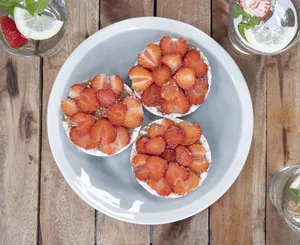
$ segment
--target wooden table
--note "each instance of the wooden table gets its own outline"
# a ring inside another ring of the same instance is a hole
[[[0,66],[0,209],[0,245],[38,245],[93,245],[135,245],[139,244],[168,245],[204,245],[208,244],[215,245],[283,245],[300,244],[300,240],[289,228],[279,216],[267,196],[267,185],[271,175],[281,167],[300,163],[300,152],[297,148],[300,141],[300,82],[300,46],[287,53],[276,57],[247,56],[237,53],[230,44],[227,35],[227,13],[230,0],[67,0],[68,16],[68,25],[65,45],[59,54],[50,58],[33,58],[29,59],[11,56],[1,51]],[[204,31],[218,41],[233,57],[241,69],[247,81],[253,101],[255,117],[254,136],[251,151],[244,169],[234,184],[226,194],[208,209],[188,219],[171,224],[157,226],[135,225],[117,221],[96,211],[81,200],[70,188],[59,171],[50,151],[47,135],[46,116],[48,98],[57,73],[68,56],[81,42],[99,29],[121,20],[134,17],[152,15],[176,19],[190,24]]]

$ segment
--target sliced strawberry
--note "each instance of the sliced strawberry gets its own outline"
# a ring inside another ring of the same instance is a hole
[[[164,133],[166,129],[165,126],[156,124],[152,124],[149,129],[148,133],[149,133],[150,138],[153,138],[157,136],[163,136]]]
[[[272,0],[239,0],[239,4],[240,4],[244,11],[255,17],[262,18],[260,19],[265,19],[269,14],[270,13]]]
[[[183,195],[187,194],[191,192],[198,187],[199,183],[199,178],[194,172],[190,171],[190,175],[188,179],[185,181],[179,180],[173,188],[174,192],[178,194],[179,195]]]
[[[181,66],[182,64],[182,58],[180,54],[178,53],[174,53],[172,54],[168,54],[162,57],[161,62],[167,66],[171,69],[173,75]]]
[[[178,94],[179,90],[180,90],[175,80],[171,80],[162,85],[160,92],[161,97],[166,100],[170,101],[175,99],[175,98]]]
[[[118,96],[121,94],[124,89],[124,83],[120,76],[116,75],[111,75],[110,77],[111,87],[112,91]]]
[[[71,116],[75,114],[80,111],[76,104],[74,100],[70,99],[66,99],[61,102],[61,108],[64,113],[69,116]]]
[[[186,55],[183,62],[183,67],[190,68],[194,70],[197,77],[202,77],[206,75],[208,70],[208,68],[207,64],[203,61],[202,60],[200,54],[197,50],[190,50]]]
[[[142,167],[135,168],[134,172],[137,179],[141,181],[147,181],[150,177],[150,171],[148,167],[146,166],[140,166]]]
[[[188,46],[186,40],[185,40],[182,38],[176,40],[172,40],[169,36],[165,36],[161,39],[160,43],[160,47],[164,56],[168,54],[177,52],[180,53],[181,56],[184,56],[188,50]]]
[[[116,134],[114,126],[111,123],[108,119],[104,118],[100,118],[100,119],[96,121],[96,123],[91,127],[90,134],[91,137],[94,141],[99,142],[102,140],[103,140],[108,143],[112,143],[116,138],[117,135]]]
[[[153,107],[154,106],[160,106],[162,102],[162,99],[160,93],[161,88],[156,84],[154,83],[143,93],[142,98],[143,103],[147,106]]]
[[[177,83],[181,88],[185,90],[192,89],[195,84],[196,81],[195,72],[193,69],[189,68],[181,68],[176,72],[175,76],[175,80],[176,78]]]
[[[69,97],[74,99],[75,98],[79,97],[81,93],[86,87],[83,85],[79,84],[75,84],[73,85],[72,85],[69,93]]]
[[[96,92],[96,96],[98,100],[100,108],[101,107],[107,107],[117,101],[118,97],[111,89],[101,89]]]
[[[175,148],[177,145],[182,144],[185,138],[185,134],[183,130],[180,127],[176,126],[171,126],[165,131],[164,136],[165,139],[167,143],[171,148]]]
[[[92,79],[91,85],[92,89],[97,92],[100,89],[109,89],[111,88],[111,84],[109,79],[105,74],[101,74],[96,76]]]
[[[157,85],[161,87],[162,85],[168,81],[171,77],[172,73],[171,69],[167,66],[164,65],[164,66],[157,67],[153,69],[153,73],[152,71],[154,81]]]
[[[152,189],[156,191],[159,196],[169,196],[171,194],[172,190],[172,188],[167,182],[164,178],[161,178],[161,179],[157,181],[149,179],[148,184],[151,188]]]
[[[192,155],[186,147],[182,145],[178,145],[175,150],[176,156],[176,161],[183,166],[189,166],[193,161],[193,157]]]
[[[131,164],[134,167],[140,167],[146,165],[147,161],[147,160],[149,156],[144,154],[138,154],[132,159]]]
[[[135,128],[141,126],[143,122],[143,113],[142,104],[140,100],[135,96],[126,96],[128,97],[124,98],[123,102],[127,107],[127,111],[125,115],[125,117],[124,126],[128,128]]]
[[[138,63],[145,68],[151,69],[151,70],[160,64],[160,60],[162,53],[161,55],[161,50],[159,46],[155,44],[149,44],[146,49],[143,53],[138,54]]]
[[[171,120],[167,118],[164,118],[162,122],[162,125],[165,126],[166,130],[167,129],[172,126],[174,126],[174,122]]]
[[[92,113],[96,111],[99,107],[99,104],[95,94],[94,90],[90,88],[86,88],[81,92],[80,96],[75,99],[76,104],[79,109],[84,112],[88,113]]]
[[[75,125],[77,129],[77,133],[82,136],[88,133],[93,125],[95,121],[95,119],[93,115],[80,112],[78,112],[70,118],[70,121]]]
[[[72,142],[76,145],[83,148],[88,149],[94,149],[98,147],[98,143],[92,140],[89,134],[86,134],[82,136],[78,133],[77,128],[73,127],[71,130],[69,135]]]
[[[197,173],[201,173],[207,171],[210,165],[205,156],[206,150],[201,144],[193,144],[188,148],[191,153],[192,154],[194,159],[192,163],[189,166],[190,169]]]
[[[193,89],[186,91],[186,94],[188,99],[191,104],[195,105],[199,105],[203,103],[204,101],[209,88],[209,84],[208,83],[205,79],[201,78],[198,78],[196,81],[195,86]]]
[[[162,112],[166,114],[175,113],[185,114],[186,113],[189,111],[191,106],[186,96],[182,90],[180,89],[173,100],[164,100],[161,106],[161,108]]]
[[[167,148],[161,155],[161,157],[169,162],[171,161],[175,161],[176,156],[175,151],[174,149]]]
[[[4,16],[0,17],[0,24],[1,30],[5,39],[11,48],[17,49],[27,44],[28,43],[28,39],[27,39],[21,34],[17,28],[15,23],[12,19],[7,16]]]
[[[178,165],[178,163],[174,161],[169,163],[168,168],[165,175],[165,178],[168,183],[173,186],[174,184],[175,186],[178,181],[179,180],[184,181],[188,179],[189,178],[189,174],[188,170],[185,167]]]
[[[106,115],[108,119],[112,124],[121,126],[123,125],[125,121],[125,117],[127,112],[127,107],[124,103],[120,102],[113,103],[115,104],[110,105],[106,111]]]
[[[145,143],[146,145],[146,142],[150,139],[146,136],[143,136],[139,138],[136,143],[136,151],[141,154],[146,154]]]
[[[164,151],[166,147],[166,143],[165,139],[161,136],[157,136],[153,138],[150,138],[145,144],[145,149],[147,154],[153,155],[157,155],[157,156],[161,155]]]
[[[185,133],[186,136],[184,142],[181,144],[186,145],[190,145],[196,142],[200,139],[202,132],[202,130],[199,124],[198,123],[194,123],[193,125],[187,122],[183,121],[178,124],[178,125]]]
[[[193,156],[194,160],[200,160],[204,158],[205,156],[206,150],[202,144],[196,143],[198,144],[194,144],[188,147],[189,150]]]
[[[167,161],[161,158],[162,157],[154,156],[150,156],[147,160],[147,165],[150,171],[150,179],[153,180],[158,180],[164,177],[165,173],[167,169]]]
[[[129,76],[132,81],[132,89],[139,92],[144,91],[153,83],[153,77],[151,72],[141,66],[136,66],[132,67],[128,74]]]
[[[119,126],[120,127],[116,127],[116,133],[117,135],[115,140],[111,143],[106,142],[105,140],[101,140],[100,143],[101,150],[105,153],[105,154],[110,155],[114,154],[120,151],[130,143],[130,136],[129,132],[126,128]]]

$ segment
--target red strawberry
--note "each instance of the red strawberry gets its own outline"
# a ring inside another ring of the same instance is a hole
[[[147,160],[149,156],[144,154],[138,154],[132,159],[131,163],[133,167],[140,167],[146,165]]]
[[[190,104],[186,96],[182,90],[180,89],[177,94],[175,98],[172,100],[164,100],[161,106],[161,108],[162,112],[166,114],[175,113],[185,114],[186,113],[190,110]]]
[[[111,88],[114,93],[118,96],[121,94],[124,89],[124,83],[120,76],[116,75],[111,75],[110,78],[111,84]]]
[[[171,193],[172,192],[172,188],[167,182],[164,178],[161,178],[161,179],[157,181],[153,180],[150,179],[148,183],[148,184],[152,189],[156,191],[159,196],[169,196]]]
[[[161,62],[167,66],[171,69],[173,75],[181,66],[182,64],[182,58],[180,54],[178,53],[172,53],[174,54],[169,54],[162,57]]]
[[[101,150],[105,153],[105,154],[110,155],[114,154],[118,152],[128,145],[130,142],[130,135],[127,129],[123,127],[119,126],[120,127],[116,127],[116,133],[117,135],[115,140],[111,143],[106,142],[105,140],[101,140],[100,143]]]
[[[159,46],[155,44],[149,44],[146,49],[143,53],[138,54],[138,63],[145,68],[152,69],[159,65],[161,56],[161,50]]]
[[[188,170],[184,167],[179,165],[174,161],[169,163],[168,168],[165,175],[165,178],[168,183],[173,186],[174,184],[175,186],[179,179],[180,180],[184,181],[188,179],[189,178],[189,174]]]
[[[165,173],[167,169],[167,161],[157,156],[150,156],[147,160],[147,167],[149,168],[150,172],[150,179],[153,180],[158,180],[164,177]]]
[[[136,151],[141,154],[146,154],[146,151],[145,146],[146,142],[148,142],[149,138],[147,136],[143,136],[139,138],[136,143]]]
[[[61,108],[64,113],[69,116],[71,116],[75,114],[80,111],[76,104],[74,100],[70,99],[66,99],[61,102]]]
[[[90,88],[86,88],[81,92],[80,96],[75,99],[76,104],[79,109],[84,112],[88,113],[92,113],[96,111],[99,107],[99,104],[95,94],[94,90]]]
[[[163,136],[164,133],[166,129],[165,126],[156,124],[152,124],[149,129],[148,133],[149,133],[150,138],[153,138],[157,136]]]
[[[153,83],[153,77],[151,72],[141,66],[136,66],[132,67],[128,74],[129,76],[132,81],[132,89],[139,92],[144,91]]]
[[[86,87],[83,85],[79,84],[75,84],[73,85],[72,85],[69,93],[69,97],[74,99],[75,98],[79,97],[81,93]]]
[[[186,181],[180,180],[179,179],[173,189],[175,193],[176,193],[179,195],[183,195],[187,194],[191,192],[198,187],[199,183],[199,178],[194,172],[190,171],[190,175],[188,179]]]
[[[175,80],[173,79],[169,81],[162,85],[160,92],[161,97],[166,100],[170,101],[175,99],[178,94],[179,90],[180,90]]]
[[[183,121],[178,124],[178,125],[185,133],[186,136],[184,142],[181,144],[186,145],[190,145],[196,142],[200,139],[202,132],[202,130],[199,124],[198,123],[194,123],[193,125],[187,122]]]
[[[206,95],[208,91],[209,86],[208,82],[204,79],[202,78],[198,78],[196,81],[195,86],[193,89],[186,91],[186,94],[188,99],[191,104],[195,105],[199,105],[203,103],[205,99]]]
[[[92,79],[91,86],[94,90],[94,91],[98,91],[100,89],[109,89],[111,88],[111,84],[109,80],[105,74],[101,74],[96,76]]]
[[[123,102],[127,107],[127,111],[125,115],[125,117],[124,126],[128,128],[135,128],[141,126],[143,122],[143,113],[142,104],[140,100],[137,97],[133,96],[126,96],[128,97],[124,98]]]
[[[172,126],[174,126],[174,122],[171,120],[167,118],[164,118],[162,122],[162,125],[165,126],[166,130],[167,129]]]
[[[183,67],[190,68],[194,70],[197,77],[201,77],[206,75],[208,70],[208,68],[207,64],[203,61],[202,60],[200,54],[197,50],[190,50],[186,55],[183,62]]]
[[[143,166],[136,168],[134,171],[136,178],[141,181],[147,181],[150,177],[150,171],[148,167],[146,166]]]
[[[161,88],[156,84],[154,82],[142,95],[142,99],[143,103],[147,106],[153,107],[154,106],[160,106],[162,102],[162,99],[160,93]]]
[[[17,28],[15,23],[12,19],[7,16],[4,16],[0,17],[0,24],[1,30],[5,39],[11,48],[17,49],[27,44],[28,43],[28,39],[27,39],[21,34]]]
[[[165,131],[164,136],[165,139],[167,143],[171,148],[175,148],[177,145],[182,144],[185,138],[185,134],[183,130],[180,127],[176,126],[171,126]]]
[[[167,148],[161,155],[161,157],[169,162],[171,161],[175,161],[176,156],[175,154],[175,150],[173,149]]]
[[[165,139],[161,136],[157,136],[153,138],[150,138],[145,144],[145,149],[147,154],[153,155],[157,155],[157,156],[161,155],[164,151],[166,147],[166,143]]]
[[[92,140],[89,134],[84,134],[86,135],[82,136],[78,133],[77,128],[73,127],[71,130],[69,135],[72,142],[76,145],[83,148],[88,149],[94,149],[98,147],[98,143]]]
[[[172,73],[171,69],[167,66],[159,66],[161,67],[156,67],[154,68],[152,73],[154,81],[157,85],[161,87],[164,83],[166,83],[171,77]]]
[[[172,40],[169,36],[165,36],[161,39],[160,43],[160,47],[162,51],[163,55],[164,55],[177,52],[181,54],[181,56],[184,56],[188,50],[188,46],[186,41],[182,38],[179,39],[175,41],[176,40]]]
[[[192,154],[194,159],[192,163],[189,166],[190,169],[197,173],[201,173],[207,171],[210,165],[205,156],[206,150],[201,144],[193,144],[188,148],[191,153]]]
[[[272,0],[256,0],[252,1],[246,0],[239,0],[239,3],[245,12],[250,13],[252,16],[257,17],[263,19],[265,19],[269,14],[270,13]]]
[[[116,134],[114,126],[111,123],[108,119],[104,118],[99,118],[101,119],[97,120],[95,124],[91,127],[90,131],[90,135],[91,137],[94,141],[99,142],[102,140],[103,140],[107,143],[111,143],[115,140],[117,135]]]
[[[175,80],[176,78],[177,83],[182,89],[187,90],[193,88],[193,85],[194,87],[196,81],[195,72],[193,69],[189,68],[182,68],[178,70],[175,75]]]
[[[127,107],[124,103],[120,102],[113,103],[115,104],[110,105],[106,111],[106,115],[108,119],[112,124],[121,126],[123,125],[125,121],[125,117],[127,112]]]
[[[118,97],[111,89],[101,89],[97,91],[96,94],[99,104],[100,107],[107,107],[117,101]]]
[[[184,166],[189,166],[193,161],[193,157],[192,155],[186,147],[182,145],[178,145],[175,150],[176,156],[176,161],[180,164]]]
[[[82,136],[88,133],[93,125],[95,121],[95,119],[93,115],[80,112],[78,112],[70,118],[70,121],[75,125],[77,129],[77,133]]]

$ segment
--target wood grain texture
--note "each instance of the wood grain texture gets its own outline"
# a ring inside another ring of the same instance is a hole
[[[40,67],[40,62],[39,58],[32,58],[28,59],[19,57],[13,57],[0,51],[0,70],[1,74],[0,79],[0,147],[0,244],[13,245],[17,244],[28,245],[37,244],[38,193],[39,187],[39,172],[40,158],[39,154],[40,128],[40,77],[39,73]]]
[[[209,240],[208,213],[208,208],[200,213],[190,218],[174,223],[163,225],[153,226],[153,245],[179,245],[183,244],[196,245],[208,244]],[[178,1],[180,0],[157,0],[157,16],[179,20],[192,25],[196,27],[210,35],[211,25],[211,8],[210,1],[204,0]]]
[[[268,181],[276,171],[285,166],[297,165],[300,161],[300,152],[298,146],[300,142],[300,86],[299,82],[300,66],[298,61],[300,57],[300,48],[298,47],[293,49],[289,52],[280,56],[268,58],[267,77],[267,88],[268,92],[267,97],[268,106],[267,113],[267,148],[268,152],[267,157],[267,171]],[[280,216],[268,197],[267,206],[267,214],[266,219],[267,245],[271,245],[275,244],[282,245],[293,245],[300,244],[300,238],[290,229],[285,221]]]
[[[213,0],[213,31],[212,31],[214,39],[218,41],[232,56],[235,60],[240,68],[247,82],[250,91],[253,104],[254,114],[254,132],[252,146],[246,163],[242,172],[234,184],[226,194],[211,207],[210,211],[210,245],[252,245],[261,245],[265,244],[265,194],[266,190],[265,181],[266,155],[266,69],[265,67],[266,61],[264,57],[243,55],[234,50],[229,41],[227,32],[228,28],[227,24],[228,22],[227,13],[229,6],[229,0]]]
[[[68,26],[65,35],[65,44],[62,50],[56,55],[52,57],[44,59],[43,68],[43,114],[42,123],[43,127],[42,150],[41,177],[40,210],[40,232],[39,236],[40,244],[47,244],[68,245],[72,244],[85,245],[90,245],[94,244],[94,209],[89,206],[75,194],[64,179],[53,159],[48,142],[46,121],[47,105],[49,96],[53,83],[60,68],[70,53],[86,38],[98,30],[99,20],[99,4],[98,0],[81,1],[82,0],[67,0],[68,20]]]

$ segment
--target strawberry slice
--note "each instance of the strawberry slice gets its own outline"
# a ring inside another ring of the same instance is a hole
[[[197,50],[190,50],[186,55],[183,62],[183,67],[190,68],[194,70],[197,77],[201,77],[206,75],[208,70],[208,68],[207,64],[203,61],[202,60],[200,54]]]
[[[124,83],[120,76],[116,75],[111,75],[110,78],[111,84],[111,88],[114,93],[118,96],[121,94],[124,89]]]
[[[64,113],[69,116],[71,116],[79,112],[80,111],[76,104],[74,100],[70,99],[66,99],[61,102],[61,108]]]
[[[188,46],[186,40],[185,40],[182,38],[176,40],[172,40],[169,36],[165,36],[161,39],[160,43],[160,47],[164,56],[168,54],[177,52],[180,53],[181,56],[184,56],[188,50]]]
[[[110,155],[114,154],[118,152],[128,145],[130,142],[130,135],[127,129],[121,126],[115,128],[116,132],[117,135],[115,140],[111,143],[106,142],[105,140],[101,140],[100,143],[101,150],[105,153],[105,154]]]
[[[265,19],[269,14],[271,10],[271,6],[272,0],[239,0],[239,4],[240,4],[244,11],[255,17],[262,18],[260,19]]]
[[[188,148],[192,155],[194,159],[193,161],[189,166],[190,169],[197,173],[201,173],[207,171],[210,165],[205,156],[206,152],[206,149],[200,144],[194,144],[188,147]]]
[[[94,90],[90,88],[86,88],[81,92],[80,96],[75,99],[76,104],[77,106],[82,112],[91,113],[95,112],[99,107],[99,104],[95,94]]]
[[[117,135],[116,134],[114,126],[111,123],[108,119],[104,118],[99,118],[101,119],[97,120],[95,124],[91,127],[90,132],[90,136],[94,141],[99,142],[102,140],[103,140],[107,143],[111,143],[115,140]]]
[[[171,126],[165,131],[164,136],[165,139],[167,143],[171,148],[175,148],[177,145],[182,144],[185,138],[185,134],[183,130],[180,127],[176,126]]]
[[[178,53],[174,53],[172,54],[168,54],[162,57],[161,62],[167,66],[171,69],[173,75],[181,66],[182,64],[182,58],[180,54]]]
[[[166,129],[167,129],[172,126],[174,126],[174,122],[171,120],[167,118],[164,118],[162,122],[162,124],[165,128]]]
[[[150,179],[153,180],[158,180],[164,177],[166,171],[168,166],[167,161],[161,158],[162,157],[154,156],[150,156],[147,160],[147,167],[149,168],[150,172]]]
[[[70,118],[70,121],[75,125],[77,129],[77,133],[81,136],[82,136],[88,133],[93,125],[95,121],[95,119],[93,115],[80,112],[78,112]]]
[[[179,90],[180,90],[176,82],[177,81],[173,79],[169,80],[169,81],[162,85],[160,92],[161,97],[166,100],[171,101],[169,100],[174,100],[178,94]]]
[[[154,82],[142,95],[142,100],[144,104],[144,105],[152,107],[155,106],[160,106],[162,102],[162,99],[160,93],[161,88],[156,84]]]
[[[94,149],[98,147],[98,143],[92,140],[89,134],[87,134],[83,135],[83,136],[78,133],[77,128],[73,127],[71,130],[69,135],[72,142],[76,145],[83,148],[88,149]]]
[[[174,149],[167,148],[161,155],[161,157],[169,162],[171,161],[175,161],[176,156],[175,151]]]
[[[121,102],[117,102],[111,105],[110,105],[106,111],[106,115],[108,119],[111,123],[115,125],[121,126],[123,125],[125,121],[125,117],[128,109],[127,110],[127,106],[123,103]]]
[[[140,167],[146,165],[147,161],[147,160],[149,157],[148,155],[142,154],[138,154],[132,159],[131,164],[134,167]]]
[[[198,78],[196,81],[195,86],[194,88],[186,92],[187,97],[190,103],[194,105],[199,105],[203,103],[204,101],[209,88],[209,84],[208,83],[205,79],[201,78]]]
[[[152,189],[156,191],[159,196],[169,196],[171,194],[172,190],[172,188],[167,182],[164,178],[161,178],[161,179],[157,181],[149,179],[148,184],[151,188]]]
[[[111,84],[109,80],[105,74],[101,74],[96,76],[92,79],[91,85],[92,89],[96,92],[101,89],[109,89],[111,88]]]
[[[125,115],[125,117],[124,126],[128,128],[135,128],[141,126],[143,122],[143,113],[142,104],[140,100],[135,96],[126,96],[128,97],[124,98],[123,102],[127,107],[127,111]]]
[[[185,133],[185,139],[182,144],[185,145],[190,145],[196,142],[200,139],[202,132],[202,130],[199,124],[198,123],[194,123],[193,125],[187,122],[183,121],[178,124],[178,125]]]
[[[150,138],[153,138],[157,136],[163,136],[166,129],[165,126],[156,124],[152,124],[149,129],[148,131]]]
[[[147,153],[145,147],[146,142],[148,142],[149,138],[147,136],[143,136],[139,138],[136,143],[136,151],[140,154],[145,154]]]
[[[141,181],[147,181],[150,177],[150,171],[148,167],[146,166],[140,166],[142,167],[135,168],[134,173],[137,179]]]
[[[153,73],[152,71],[154,81],[157,85],[161,87],[162,85],[168,81],[171,77],[172,73],[171,69],[167,66],[164,65],[164,66],[157,67],[153,69]]]
[[[189,177],[189,173],[187,169],[185,167],[178,165],[178,163],[174,161],[173,161],[169,163],[168,168],[165,175],[165,178],[168,183],[173,186],[178,182],[178,180],[184,181],[188,179]]]
[[[100,108],[101,107],[107,107],[117,101],[118,97],[111,89],[101,89],[96,92],[96,96],[98,100]]]
[[[187,194],[191,192],[198,187],[199,183],[199,178],[194,172],[190,171],[190,175],[188,179],[186,181],[178,180],[176,184],[173,188],[174,192],[178,194],[179,195],[183,195]]]
[[[193,88],[193,85],[194,87],[196,81],[195,72],[193,69],[189,68],[182,68],[178,70],[175,75],[175,80],[176,78],[177,83],[182,89],[187,90]]]
[[[11,48],[16,49],[17,49],[27,44],[28,43],[28,39],[23,36],[19,31],[16,26],[15,22],[10,18],[7,16],[3,16],[1,17],[0,18],[0,24],[1,30],[5,39]]]
[[[69,97],[74,99],[75,98],[79,97],[81,93],[86,87],[83,85],[79,84],[75,84],[73,85],[72,85],[69,93]]]
[[[180,164],[184,166],[189,166],[193,161],[193,157],[192,155],[186,147],[182,145],[178,145],[175,150],[176,156],[176,161]]]
[[[146,153],[151,155],[155,155],[159,156],[160,155],[164,152],[166,147],[166,143],[165,139],[161,136],[157,136],[153,138],[151,138],[145,143],[145,147]]]
[[[161,55],[161,50],[159,46],[155,44],[149,44],[146,49],[143,53],[138,54],[138,63],[145,68],[151,69],[151,70],[160,64],[160,60],[162,53]]]
[[[186,113],[190,110],[190,104],[186,96],[182,90],[180,89],[173,100],[164,100],[161,106],[161,108],[162,112],[166,114],[175,113],[185,114]]]
[[[132,81],[132,89],[139,92],[144,91],[153,83],[153,77],[151,72],[141,66],[136,66],[132,67],[128,74],[129,76]]]

